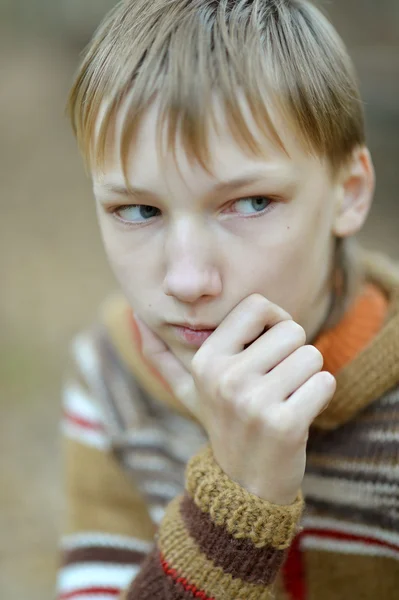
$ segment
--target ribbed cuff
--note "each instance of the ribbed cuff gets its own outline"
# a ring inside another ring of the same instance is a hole
[[[293,504],[286,506],[273,504],[251,493],[229,478],[215,461],[211,447],[208,445],[191,459],[187,466],[186,479],[186,490],[197,506],[203,512],[208,512],[214,524],[222,526],[236,539],[250,539],[255,547],[272,546],[276,549],[283,550],[289,547],[291,542],[298,530],[298,523],[304,507],[303,494],[299,491],[296,499]]]

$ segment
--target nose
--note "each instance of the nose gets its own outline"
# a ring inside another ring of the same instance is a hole
[[[212,250],[212,240],[205,223],[200,227],[185,222],[181,222],[173,227],[168,235],[165,247],[166,270],[163,285],[164,294],[177,298],[180,302],[193,303],[204,297],[214,297],[220,294],[222,289],[221,275],[217,263],[217,253]]]

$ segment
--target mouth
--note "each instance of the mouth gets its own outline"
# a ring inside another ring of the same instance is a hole
[[[211,326],[203,324],[197,325],[171,324],[175,335],[179,340],[184,342],[185,344],[195,348],[199,348],[210,336],[215,330],[217,326]]]

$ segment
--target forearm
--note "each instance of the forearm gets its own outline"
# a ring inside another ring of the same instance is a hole
[[[223,599],[266,599],[271,597],[274,582],[287,550],[297,530],[297,524],[302,512],[303,503],[300,497],[289,507],[273,505],[251,494],[230,480],[215,463],[211,450],[207,448],[192,459],[187,470],[187,490],[185,495],[174,500],[169,506],[157,537],[156,547],[143,564],[140,572],[127,593],[127,600],[163,598],[184,599],[193,597]]]

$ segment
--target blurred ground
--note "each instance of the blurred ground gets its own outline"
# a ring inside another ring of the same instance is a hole
[[[90,319],[92,310],[114,284],[99,241],[89,183],[84,174],[73,139],[63,115],[63,108],[68,87],[77,62],[78,48],[84,41],[93,19],[82,22],[76,18],[57,21],[53,14],[51,23],[57,23],[56,35],[48,36],[35,24],[27,34],[28,19],[17,29],[9,27],[0,17],[0,207],[0,401],[1,405],[0,446],[0,594],[1,600],[42,600],[53,597],[54,573],[57,558],[56,543],[62,507],[62,493],[59,469],[60,451],[58,439],[59,389],[67,342],[75,331]],[[360,75],[367,106],[370,142],[378,177],[376,202],[371,217],[362,237],[369,247],[382,249],[399,259],[397,190],[399,186],[399,105],[399,4],[393,1],[339,0],[330,2],[329,11],[352,50]]]

